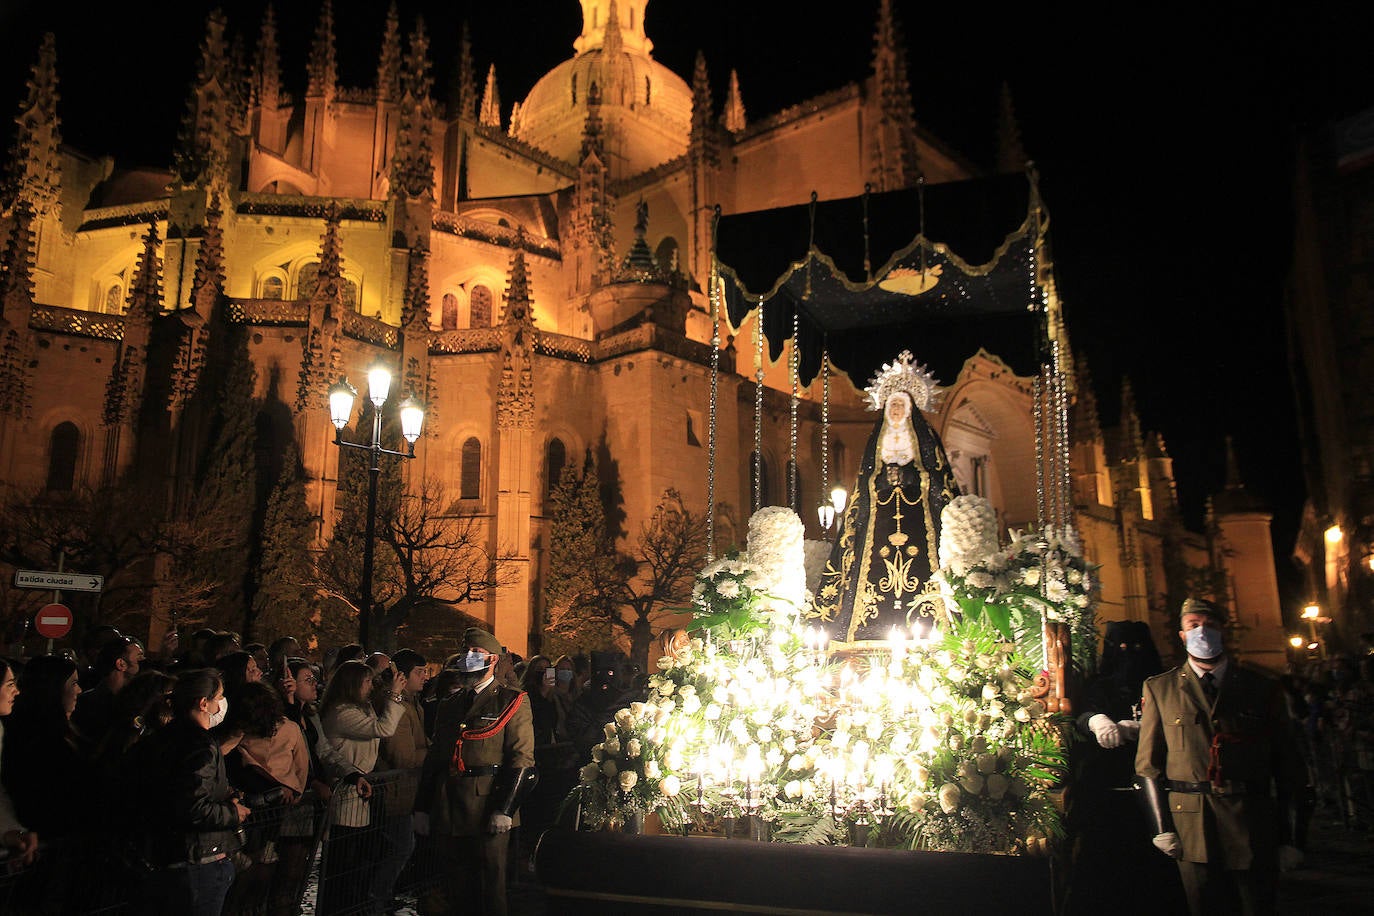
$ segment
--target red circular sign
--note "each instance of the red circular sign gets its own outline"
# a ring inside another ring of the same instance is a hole
[[[54,603],[43,606],[34,618],[35,631],[41,636],[51,639],[64,638],[71,630],[73,623],[73,617],[71,611],[66,605]]]

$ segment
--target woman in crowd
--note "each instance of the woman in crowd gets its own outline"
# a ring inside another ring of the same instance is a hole
[[[325,693],[321,715],[325,735],[342,756],[362,773],[371,773],[377,763],[380,739],[394,735],[404,712],[404,696],[389,693],[380,716],[369,702],[373,688],[372,672],[364,662],[355,660],[341,663],[331,677]],[[333,800],[335,815],[329,841],[326,845],[320,892],[320,912],[328,913],[370,894],[372,866],[365,847],[366,828],[372,824],[371,804],[351,787],[344,786]],[[379,906],[387,901],[373,901]]]
[[[235,873],[230,855],[241,846],[242,825],[251,813],[233,791],[227,777],[223,755],[209,730],[226,712],[222,681],[216,670],[202,669],[182,672],[172,690],[173,722],[138,744],[131,755],[133,798],[138,807],[138,847],[149,868],[136,913],[219,916]]]
[[[244,684],[261,682],[264,673],[256,658],[246,650],[238,650],[221,657],[214,665],[222,674],[226,696],[232,700]]]
[[[20,821],[4,784],[0,781],[0,841],[8,852],[11,862],[27,867],[34,861],[38,844],[38,834],[26,829]],[[8,659],[0,658],[0,721],[12,714],[15,699],[20,694],[14,666]],[[0,724],[0,760],[3,760],[4,728]],[[4,769],[0,769],[1,777]]]
[[[246,825],[246,867],[238,876],[230,892],[227,909],[231,913],[246,909],[252,901],[264,898],[273,880],[279,860],[277,842],[288,807],[299,801],[306,788],[310,767],[309,752],[301,728],[285,717],[282,696],[271,686],[260,681],[243,685],[235,695],[228,724],[244,735],[234,751],[225,760],[231,784],[241,793],[254,813]]]
[[[35,657],[28,662],[20,680],[21,692],[7,721],[3,766],[3,777],[21,821],[50,840],[74,835],[89,815],[88,795],[92,782],[87,742],[71,728],[70,719],[79,693],[77,665],[65,657],[55,655]]]
[[[143,670],[114,697],[111,724],[104,738],[95,750],[95,764],[102,797],[111,798],[121,781],[125,757],[136,743],[168,724],[172,717],[170,695],[175,678],[159,671]],[[120,815],[112,810],[109,814],[116,819]]]

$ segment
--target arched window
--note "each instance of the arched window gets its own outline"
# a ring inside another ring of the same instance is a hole
[[[470,314],[469,327],[474,328],[490,327],[492,323],[492,293],[486,286],[478,285],[473,287],[470,297]]]
[[[848,489],[852,482],[847,475],[847,455],[844,443],[835,439],[831,444],[832,487],[838,485]]]
[[[548,442],[546,458],[546,499],[550,496],[560,483],[562,473],[566,465],[566,448],[563,442],[557,438],[553,438]]]
[[[571,79],[571,102],[574,107],[577,103],[578,88],[577,85],[577,76],[574,72]]]
[[[341,289],[343,305],[352,311],[359,312],[361,307],[360,302],[359,288],[355,282],[344,277],[341,281]]]
[[[124,311],[123,294],[123,289],[121,283],[113,283],[106,290],[103,306],[106,313],[113,314],[120,314]]]
[[[669,235],[663,239],[656,248],[654,256],[655,262],[660,271],[672,273],[678,273],[681,269],[678,241]]]
[[[475,437],[470,437],[463,444],[461,454],[460,498],[466,500],[480,500],[481,478],[481,442]]]
[[[452,293],[447,293],[442,297],[441,312],[441,329],[450,330],[458,328],[458,298]]]
[[[51,433],[49,465],[46,488],[50,491],[71,491],[74,487],[80,444],[80,432],[74,423],[67,421],[56,426]]]
[[[270,300],[283,300],[285,293],[285,286],[284,281],[281,277],[275,276],[268,276],[262,281],[260,293],[260,298]]]
[[[771,493],[770,471],[766,457],[758,452],[751,452],[749,470],[750,490],[746,497],[753,510],[774,504]],[[759,493],[759,503],[758,507],[753,507],[754,493]]]
[[[304,265],[300,268],[297,278],[297,299],[308,299],[312,297],[318,284],[318,278],[319,266],[318,262],[312,262]]]
[[[648,106],[651,102],[651,80],[649,76],[645,76],[645,105]]]

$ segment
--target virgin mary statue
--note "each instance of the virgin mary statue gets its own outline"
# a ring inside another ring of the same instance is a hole
[[[933,377],[904,350],[895,361],[883,367],[866,390],[870,409],[882,412],[864,450],[857,482],[830,553],[815,599],[815,615],[825,621],[834,647],[856,647],[890,639],[894,625],[908,631],[920,613],[913,602],[938,566],[939,527],[942,508],[959,493],[943,444],[920,411],[931,408],[939,392]]]

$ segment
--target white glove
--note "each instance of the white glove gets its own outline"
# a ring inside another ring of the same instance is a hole
[[[513,822],[511,817],[500,813],[496,813],[492,815],[489,825],[489,832],[496,834],[502,834],[507,832],[511,829]]]
[[[412,824],[413,832],[420,836],[429,836],[430,832],[430,819],[427,812],[420,811],[412,812]]]
[[[1278,864],[1281,872],[1288,872],[1302,865],[1305,857],[1303,852],[1295,846],[1287,845],[1280,845],[1278,852]]]
[[[1137,742],[1140,729],[1140,722],[1134,719],[1120,720],[1116,724],[1121,736],[1123,742]]]
[[[1178,836],[1175,832],[1165,832],[1155,836],[1152,841],[1154,846],[1170,858],[1177,859],[1181,858],[1181,845]]]
[[[1122,743],[1122,736],[1117,724],[1104,714],[1098,713],[1089,719],[1088,726],[1096,738],[1101,747],[1109,749],[1120,747]]]

